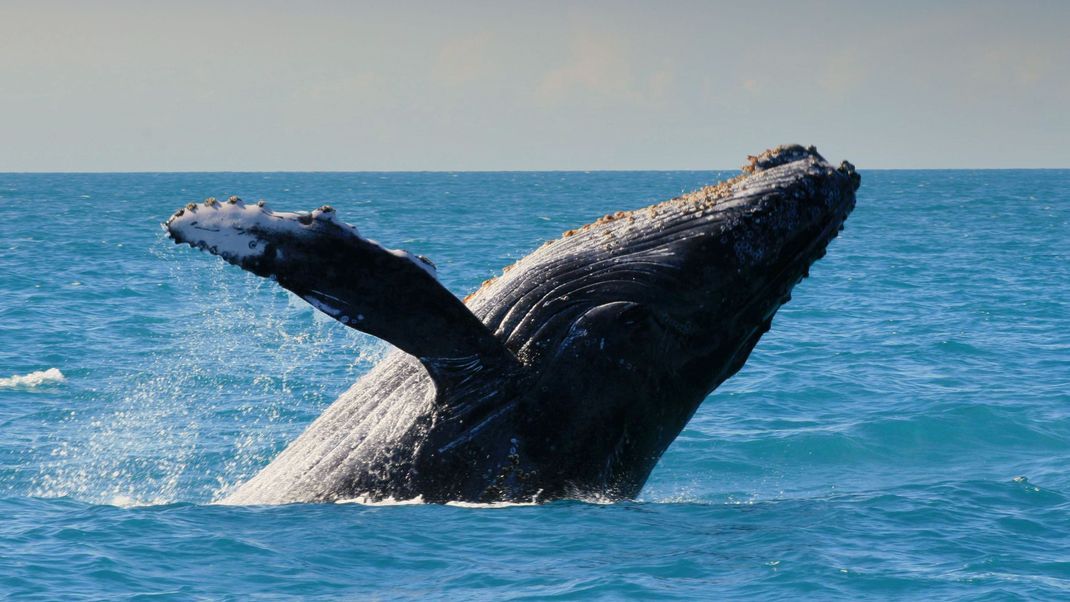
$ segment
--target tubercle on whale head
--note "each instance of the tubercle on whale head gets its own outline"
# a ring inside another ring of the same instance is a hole
[[[787,144],[778,146],[767,150],[757,156],[748,156],[748,162],[741,168],[744,174],[752,174],[796,161],[811,158],[822,162],[826,162],[813,145],[807,147],[797,144]],[[861,181],[860,175],[856,173],[854,165],[847,160],[843,160],[836,171],[846,176],[851,183],[855,192],[860,187]]]
[[[798,144],[785,144],[766,150],[756,156],[747,156],[747,162],[741,169],[746,174],[752,174],[775,167],[811,157],[824,162],[824,159],[818,152],[815,146],[804,147]]]
[[[854,192],[860,188],[861,182],[861,176],[857,173],[853,164],[844,159],[836,170],[846,176],[852,184]]]
[[[788,300],[793,286],[808,275],[811,264],[825,254],[826,247],[837,235],[855,204],[855,192],[862,181],[851,163],[843,161],[838,168],[831,165],[811,146],[783,145],[749,158],[742,178],[735,184],[736,196],[720,214],[715,213],[704,235],[680,244],[680,252],[693,269],[689,273],[698,274],[693,291],[665,312],[664,321],[671,324],[706,324],[691,330],[724,332],[725,328],[709,328],[710,323],[734,322],[754,331],[742,338],[756,340],[768,328],[774,312]]]

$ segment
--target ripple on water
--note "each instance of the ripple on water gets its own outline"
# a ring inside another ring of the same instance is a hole
[[[347,504],[234,507],[210,504],[269,460],[332,400],[381,357],[386,346],[323,318],[271,284],[165,241],[157,225],[177,207],[206,196],[264,198],[287,211],[330,204],[369,236],[433,258],[446,285],[462,295],[543,241],[610,211],[647,204],[717,179],[709,172],[374,174],[0,174],[0,510],[0,590],[13,597],[82,598],[158,593],[177,598],[317,597],[332,598],[816,598],[1057,599],[1070,593],[1070,478],[1064,465],[1070,451],[1070,171],[865,172],[858,207],[828,254],[796,290],[742,371],[712,395],[666,454],[637,502],[562,501],[544,505]],[[18,208],[43,202],[54,210],[46,237]]]

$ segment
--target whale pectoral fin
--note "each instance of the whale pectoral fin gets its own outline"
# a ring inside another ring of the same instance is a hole
[[[213,199],[178,210],[163,226],[175,243],[184,243],[207,251],[260,276],[271,278],[327,315],[352,328],[374,335],[417,357],[429,371],[442,397],[445,391],[517,365],[515,358],[460,300],[438,282],[431,262],[403,251],[389,250],[359,235],[355,228],[338,220],[333,209],[327,206],[307,214],[272,212],[261,204],[247,205],[235,197],[223,204]]]

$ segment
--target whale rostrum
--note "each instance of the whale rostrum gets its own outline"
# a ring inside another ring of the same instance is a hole
[[[636,497],[658,460],[710,392],[740,368],[792,290],[835,237],[854,206],[860,178],[848,161],[834,168],[812,148],[788,144],[751,157],[737,177],[649,207],[610,214],[548,242],[461,301],[440,283],[429,259],[379,245],[342,221],[329,205],[307,213],[274,212],[266,203],[211,199],[179,209],[164,225],[172,239],[210,252],[259,276],[271,278],[341,323],[390,342],[396,349],[353,385],[262,471],[232,492],[222,503],[263,504],[351,499],[496,502],[584,498],[616,499]]]

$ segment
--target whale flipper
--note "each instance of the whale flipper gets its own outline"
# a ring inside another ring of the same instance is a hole
[[[274,213],[262,203],[248,204],[233,196],[224,203],[211,198],[178,210],[163,226],[172,240],[206,250],[258,276],[271,278],[324,313],[350,327],[383,339],[419,359],[435,381],[438,399],[446,398],[447,392],[469,383],[473,378],[505,373],[519,365],[514,357],[467,307],[437,280],[434,266],[427,260],[404,251],[390,250],[360,235],[355,227],[341,222],[329,205],[308,213]]]

